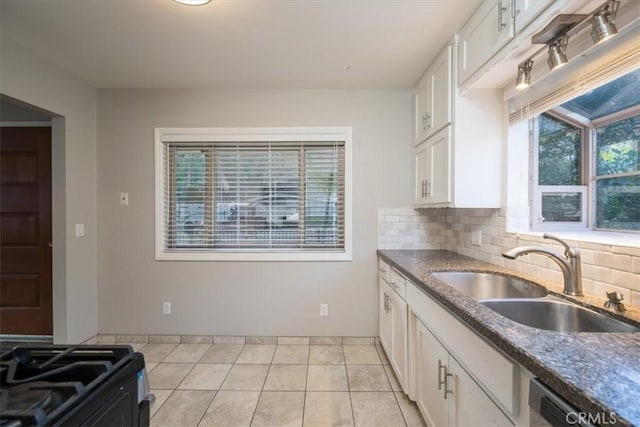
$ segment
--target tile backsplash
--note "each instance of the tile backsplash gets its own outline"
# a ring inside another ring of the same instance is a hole
[[[560,252],[564,249],[559,245],[536,236],[506,233],[506,217],[504,209],[439,209],[417,210],[410,208],[379,208],[378,213],[378,248],[383,249],[445,249],[491,263],[556,282],[562,283],[562,273],[555,263],[546,257],[535,255],[526,255],[514,260],[505,259],[500,255],[503,251],[517,246],[530,245],[542,246]],[[617,291],[624,295],[625,303],[640,307],[640,248],[566,240],[572,245],[581,249],[584,292],[604,298],[606,292]],[[472,232],[481,231],[481,246],[472,244]]]

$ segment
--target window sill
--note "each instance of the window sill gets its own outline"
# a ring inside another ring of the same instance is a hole
[[[547,232],[563,239],[581,242],[604,245],[617,246],[636,248],[640,248],[640,234],[633,233],[598,231],[572,231],[554,230]],[[541,237],[546,232],[540,231],[533,231],[517,232],[508,232],[514,236],[532,236]]]
[[[156,254],[156,261],[248,261],[267,262],[308,261],[352,261],[352,256],[350,252],[284,252],[276,253],[242,252],[178,252],[170,253],[160,252]]]

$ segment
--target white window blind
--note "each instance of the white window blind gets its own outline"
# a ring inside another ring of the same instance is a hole
[[[345,203],[346,193],[345,141],[199,141],[200,137],[193,141],[159,141],[162,166],[161,181],[161,253],[168,254],[234,252],[270,253],[303,252],[308,253],[345,252],[347,228]]]
[[[509,123],[512,125],[521,121],[527,120],[540,114],[593,89],[611,81],[640,67],[640,47],[637,43],[639,39],[637,30],[621,37],[619,49],[616,45],[617,40],[607,43],[607,47],[584,54],[582,58],[571,63],[560,70],[549,74],[549,78],[544,82],[535,82],[529,90],[515,93],[508,101]]]

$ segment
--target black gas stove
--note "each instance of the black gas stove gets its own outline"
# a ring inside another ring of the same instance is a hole
[[[24,346],[16,347],[0,355],[0,427],[39,426],[149,426],[149,406],[153,399],[149,389],[143,356],[127,345],[69,346],[46,345],[42,346]]]

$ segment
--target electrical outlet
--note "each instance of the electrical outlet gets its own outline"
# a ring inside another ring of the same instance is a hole
[[[471,244],[475,246],[481,246],[482,234],[481,228],[476,230],[471,231]]]
[[[323,317],[327,317],[328,315],[328,304],[321,304],[320,307],[320,316]]]
[[[163,302],[163,314],[171,314],[171,302],[165,302],[167,301]]]
[[[85,225],[83,224],[75,224],[75,236],[78,237],[84,237],[85,233]]]
[[[121,193],[120,194],[120,205],[124,206],[128,206],[129,204],[129,194],[125,192]]]

